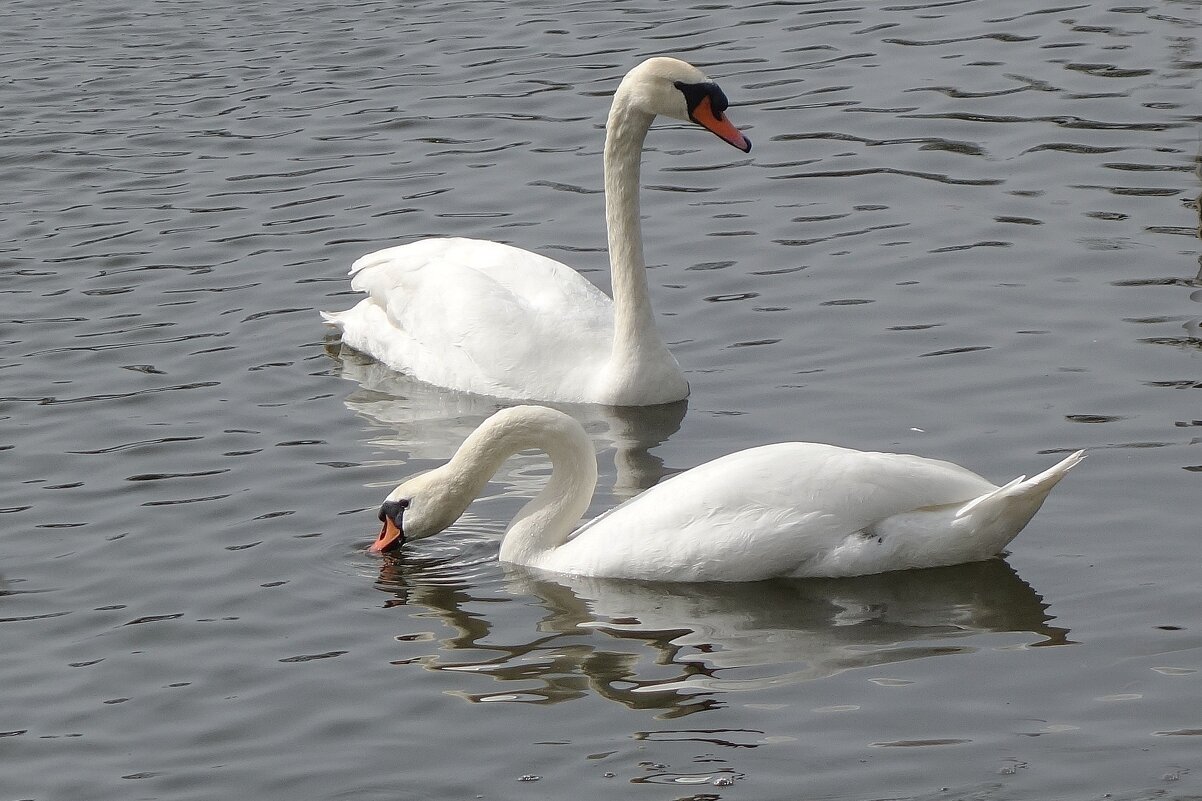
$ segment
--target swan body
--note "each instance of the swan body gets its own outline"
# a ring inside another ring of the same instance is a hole
[[[688,395],[688,382],[655,327],[645,273],[638,198],[641,150],[652,120],[658,115],[696,122],[746,153],[752,145],[725,117],[726,97],[700,70],[680,60],[659,57],[644,61],[625,76],[614,97],[607,125],[604,153],[606,214],[613,301],[567,265],[497,242],[459,238],[423,240],[370,253],[352,264],[352,288],[368,295],[348,311],[322,313],[326,321],[340,329],[343,343],[426,382],[453,389],[504,398],[615,405],[651,405],[680,400]]]
[[[501,560],[565,574],[660,581],[750,581],[778,577],[842,577],[983,560],[997,555],[1022,530],[1066,472],[1085,456],[1080,450],[1029,480],[1022,476],[1000,487],[956,464],[904,454],[865,452],[824,444],[801,442],[778,443],[732,453],[674,476],[572,531],[589,505],[598,475],[595,457],[583,428],[566,414],[543,407],[521,406],[498,411],[467,438],[447,464],[405,482],[388,495],[379,512],[385,526],[370,550],[380,553],[442,530],[455,522],[507,457],[530,447],[545,451],[554,466],[547,486],[519,512],[507,530],[499,552]]]

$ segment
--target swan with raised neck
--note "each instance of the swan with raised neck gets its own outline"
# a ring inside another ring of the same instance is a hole
[[[688,395],[688,384],[675,358],[671,355],[655,324],[646,274],[639,196],[642,152],[647,133],[657,113],[680,119],[693,119],[695,114],[701,115],[696,121],[746,153],[751,147],[751,142],[723,118],[727,101],[719,88],[699,70],[677,59],[660,57],[647,60],[628,73],[615,93],[607,123],[604,150],[605,209],[614,313],[613,351],[601,379],[617,399],[638,394],[639,386],[660,385],[662,395],[676,401]],[[693,89],[691,97],[684,87],[705,87]]]
[[[549,456],[553,470],[547,485],[519,511],[506,531],[499,554],[502,561],[568,574],[663,581],[749,581],[776,577],[849,576],[984,560],[999,554],[1032,518],[1054,486],[1085,454],[1078,450],[1032,478],[1020,477],[1000,487],[956,464],[904,454],[865,452],[817,443],[786,442],[735,452],[674,476],[576,529],[591,500],[597,479],[596,459],[589,439],[580,424],[564,413],[540,406],[519,406],[499,411],[474,431],[447,464],[405,481],[387,496],[378,513],[384,527],[369,550],[380,554],[449,528],[480,493],[507,457],[535,447]]]
[[[639,200],[641,154],[648,130],[657,115],[697,123],[746,153],[752,144],[725,116],[728,102],[724,92],[698,68],[675,58],[656,57],[639,64],[625,76],[614,95],[607,123],[604,150],[605,213],[613,296],[612,301],[571,268],[542,256],[499,243],[472,239],[428,239],[367,254],[352,265],[352,287],[369,295],[350,310],[322,315],[341,330],[343,343],[426,382],[455,389],[504,398],[615,405],[652,405],[680,400],[688,395],[688,382],[655,326],[643,253]]]

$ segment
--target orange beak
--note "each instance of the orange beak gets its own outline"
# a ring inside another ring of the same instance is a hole
[[[712,107],[711,99],[707,96],[702,98],[700,102],[692,109],[690,116],[692,120],[744,152],[749,152],[751,148],[751,141],[739,131],[730,121],[723,116],[715,113]]]
[[[382,554],[400,546],[404,540],[403,532],[397,526],[391,518],[386,518],[382,529],[376,540],[368,549],[370,553]]]

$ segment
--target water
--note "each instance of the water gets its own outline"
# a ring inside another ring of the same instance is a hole
[[[20,0],[4,4],[0,235],[0,449],[0,796],[6,799],[374,798],[903,799],[1190,798],[1202,794],[1202,620],[1199,616],[1202,343],[1198,195],[1202,7],[1194,0],[1143,5],[986,3],[836,4],[499,3],[204,4],[175,1],[49,6]],[[438,234],[495,238],[564,259],[606,288],[599,149],[608,95],[629,65],[658,52],[686,56],[719,79],[756,148],[747,156],[686,125],[658,124],[644,166],[645,237],[658,320],[694,387],[688,403],[650,412],[571,408],[598,441],[603,479],[592,514],[664,476],[731,450],[782,439],[807,439],[951,458],[997,481],[1042,468],[1077,447],[1090,450],[1001,562],[853,580],[680,587],[550,579],[496,563],[504,523],[547,474],[537,456],[512,460],[461,525],[389,562],[365,555],[380,498],[404,474],[439,461],[497,404],[415,385],[337,348],[316,313],[352,303],[344,272],[353,258],[385,243]]]

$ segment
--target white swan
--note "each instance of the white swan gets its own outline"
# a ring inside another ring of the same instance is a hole
[[[863,452],[824,444],[796,442],[774,444],[736,452],[678,474],[571,532],[590,503],[598,471],[590,440],[579,423],[561,412],[539,406],[520,406],[498,411],[469,436],[447,464],[406,481],[389,494],[378,513],[384,528],[369,550],[380,553],[440,532],[457,520],[508,456],[535,447],[549,455],[553,469],[547,486],[520,510],[506,532],[499,551],[501,560],[566,574],[666,581],[747,581],[778,577],[839,577],[984,560],[998,554],[1031,519],[1053,487],[1085,454],[1080,450],[1031,479],[1020,477],[1000,488],[956,464],[901,454]]]
[[[688,383],[655,327],[645,273],[638,200],[641,148],[656,114],[696,122],[746,153],[752,145],[724,116],[728,102],[720,88],[695,67],[675,59],[660,57],[645,61],[626,75],[614,96],[607,124],[604,152],[604,187],[613,301],[570,267],[542,256],[499,243],[469,239],[427,239],[365,255],[351,266],[352,287],[369,295],[348,311],[322,314],[326,321],[341,329],[342,342],[426,383],[502,398],[616,405],[650,405],[680,400],[688,395]]]

